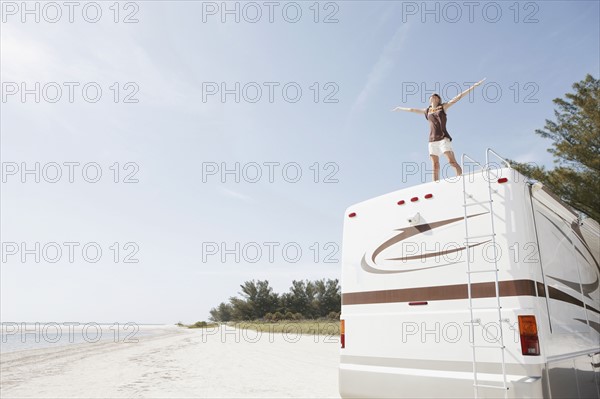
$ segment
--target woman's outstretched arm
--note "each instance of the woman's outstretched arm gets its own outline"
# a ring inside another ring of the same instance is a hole
[[[422,114],[424,113],[426,109],[411,108],[397,107],[391,110],[394,111],[401,111],[418,113]]]
[[[476,83],[475,84],[446,103],[444,105],[444,111],[445,111],[465,96],[476,87],[480,85],[486,78],[485,78],[480,81]]]

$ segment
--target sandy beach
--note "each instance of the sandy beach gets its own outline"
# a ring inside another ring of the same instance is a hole
[[[2,354],[0,358],[0,398],[145,398],[266,397],[339,397],[337,372],[339,348],[338,337],[258,332],[224,327],[205,330],[165,326],[155,336],[141,336],[138,343],[106,342],[75,344],[68,346],[29,350]]]

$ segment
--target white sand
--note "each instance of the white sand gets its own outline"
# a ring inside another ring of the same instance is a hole
[[[5,353],[0,356],[0,398],[192,398],[217,397],[339,397],[337,372],[339,349],[338,337],[272,333],[237,330],[230,327],[208,330],[164,327],[159,335],[139,338],[139,343],[106,342],[77,344],[69,346]]]

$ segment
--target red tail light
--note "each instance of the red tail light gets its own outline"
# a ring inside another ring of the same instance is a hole
[[[418,201],[419,198],[417,197],[413,197],[412,199],[411,197],[411,202],[415,202]]]
[[[500,183],[506,183],[508,180],[508,178],[504,177],[503,178],[499,178],[497,182]]]
[[[348,217],[352,218],[356,216],[356,214],[357,213],[353,212],[349,214]]]
[[[536,319],[535,321],[535,316],[531,315],[525,316],[518,316],[520,337],[522,350],[522,354],[530,356],[536,356],[540,355],[539,341],[538,337]]]
[[[405,201],[403,200],[401,200],[396,203],[399,205],[404,205],[405,203]]]
[[[341,348],[345,348],[345,320],[340,320],[340,336]]]
[[[423,197],[426,199],[429,199],[433,197],[433,195],[431,194],[427,194]]]

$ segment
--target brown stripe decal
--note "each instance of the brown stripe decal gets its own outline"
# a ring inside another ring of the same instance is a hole
[[[400,289],[346,293],[342,293],[342,305],[348,305],[426,301],[468,299],[467,284]],[[546,297],[545,290],[543,283],[530,280],[499,281],[500,297],[523,296],[533,296]],[[566,293],[553,287],[548,287],[549,298],[573,304],[600,314],[600,311],[588,305]],[[496,297],[495,282],[472,283],[472,298],[485,298]],[[536,284],[538,292],[536,296]]]
[[[467,284],[454,285],[388,290],[347,293],[342,293],[342,304],[346,305],[422,301],[464,299],[468,299],[468,291]],[[525,295],[532,296],[536,296],[535,286],[535,282],[531,280],[512,280],[499,282],[500,296],[520,296]],[[495,297],[495,282],[487,282],[485,283],[475,283],[471,285],[473,298],[480,298]]]
[[[539,282],[536,282],[537,286],[538,294],[538,296],[543,297],[547,296],[546,295],[545,291],[545,287],[543,283]]]

